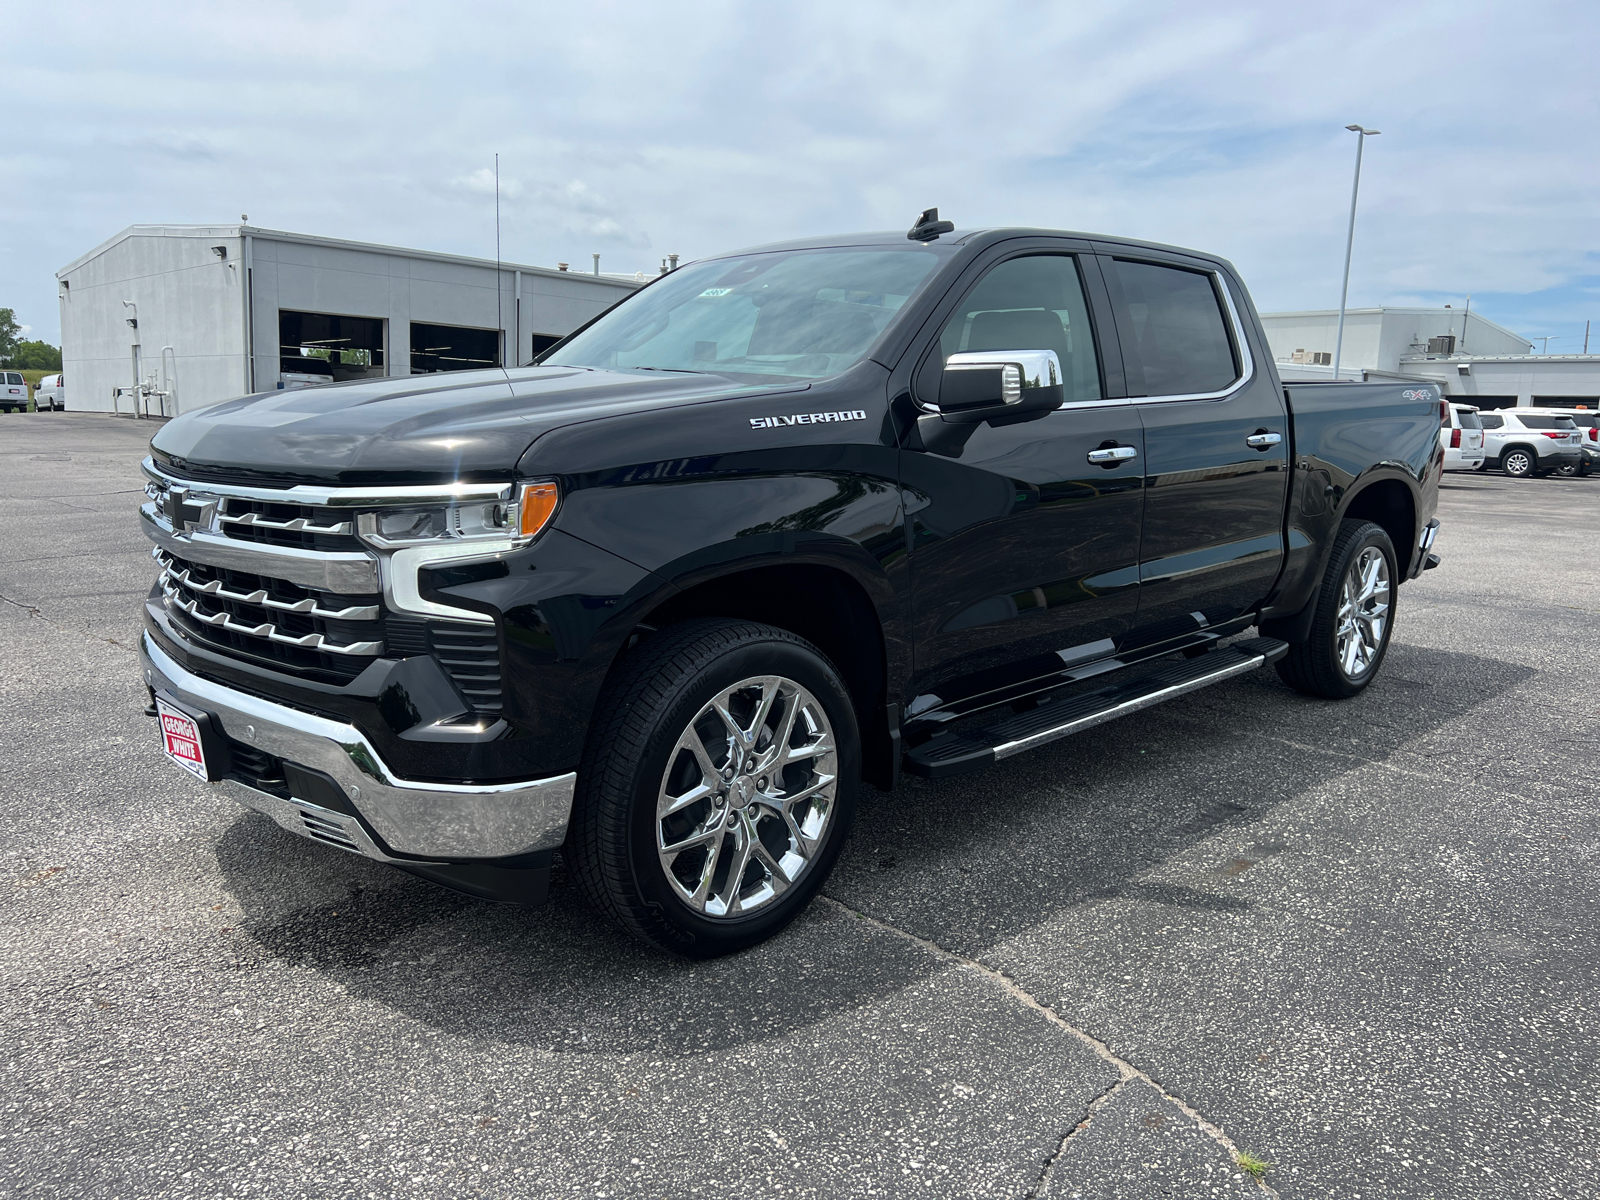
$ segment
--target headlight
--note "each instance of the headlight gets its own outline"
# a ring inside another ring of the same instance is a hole
[[[537,535],[552,518],[559,503],[559,488],[553,481],[519,484],[511,501],[454,503],[387,509],[359,514],[357,525],[361,539],[381,549],[421,546],[452,547],[452,558],[473,543],[502,543],[498,546],[484,545],[485,552],[521,547]]]

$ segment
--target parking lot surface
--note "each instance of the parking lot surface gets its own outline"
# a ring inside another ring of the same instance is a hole
[[[133,650],[154,568],[135,519],[147,423],[72,412],[0,418],[0,689],[5,711],[0,797],[5,939],[0,944],[0,1197],[1042,1196],[1096,1200],[1275,1194],[1285,1197],[1583,1197],[1599,1195],[1600,799],[1595,680],[1600,661],[1600,480],[1447,475],[1440,502],[1442,567],[1399,591],[1396,638],[1380,682],[1345,704],[1308,700],[1261,671],[969,777],[866,794],[852,840],[822,900],[773,943],[726,960],[690,965],[645,950],[589,912],[559,875],[542,909],[488,905],[286,833],[169,767],[159,755]],[[1261,1185],[1236,1166],[1234,1149],[1271,1163]]]

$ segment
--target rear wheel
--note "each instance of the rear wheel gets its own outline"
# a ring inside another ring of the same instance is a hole
[[[1388,534],[1376,523],[1348,520],[1341,522],[1318,596],[1309,639],[1291,644],[1288,654],[1275,665],[1281,678],[1297,691],[1326,698],[1348,698],[1365,689],[1380,670],[1392,633],[1395,594],[1398,577],[1394,549]]]
[[[814,647],[787,631],[754,623],[712,619],[686,622],[655,634],[629,656],[605,690],[584,756],[566,853],[576,881],[592,903],[630,932],[652,945],[693,958],[715,957],[754,945],[781,930],[806,906],[828,877],[848,832],[861,766],[854,710],[837,671]]]
[[[1537,458],[1533,450],[1525,447],[1518,446],[1507,449],[1501,456],[1501,467],[1504,474],[1516,478],[1531,478],[1537,473]]]

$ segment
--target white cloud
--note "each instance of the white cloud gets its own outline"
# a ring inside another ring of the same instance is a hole
[[[7,31],[13,117],[0,168],[16,185],[0,218],[0,237],[14,246],[1,299],[46,331],[55,327],[54,269],[131,222],[218,220],[245,210],[261,225],[483,255],[493,250],[493,154],[500,152],[503,254],[516,262],[584,261],[597,250],[614,269],[651,268],[662,252],[693,256],[789,236],[904,225],[930,203],[965,226],[1016,223],[1125,234],[1213,249],[1237,261],[1262,309],[1328,306],[1336,302],[1353,147],[1350,120],[1384,129],[1367,147],[1351,301],[1495,293],[1501,320],[1520,303],[1541,321],[1566,303],[1579,326],[1599,274],[1600,96],[1590,83],[1600,8],[1559,0],[1507,5],[1362,0],[1338,6],[1251,3],[893,4],[816,0],[804,6],[592,0],[588,5],[491,3],[202,6],[151,0],[135,11],[99,0],[19,8]]]

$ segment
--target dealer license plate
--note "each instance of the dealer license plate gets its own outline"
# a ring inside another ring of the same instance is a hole
[[[208,778],[199,728],[194,719],[158,697],[156,701],[163,750],[169,759],[201,780]]]

